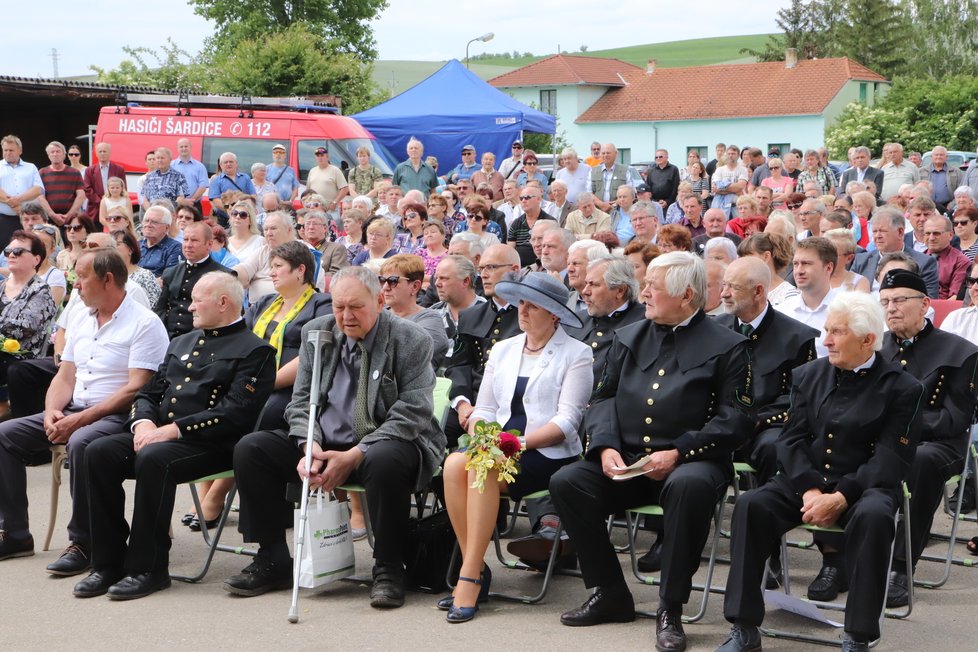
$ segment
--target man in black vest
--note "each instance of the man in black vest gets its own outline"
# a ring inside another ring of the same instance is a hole
[[[216,271],[234,274],[231,270],[213,260],[210,255],[210,244],[213,238],[213,231],[206,222],[193,222],[184,227],[182,250],[185,261],[166,269],[162,276],[162,291],[154,309],[162,320],[171,339],[188,332],[193,329],[193,318],[189,310],[193,287],[204,274]]]
[[[177,484],[230,469],[235,442],[251,429],[275,382],[275,351],[248,329],[240,316],[244,291],[234,276],[216,271],[199,279],[194,287],[191,308],[196,329],[171,341],[162,366],[136,397],[129,416],[128,432],[103,438],[87,448],[85,461],[89,476],[94,571],[74,587],[74,596],[84,598],[108,594],[113,601],[141,598],[170,586],[168,555],[171,543],[168,532]],[[120,486],[126,478],[136,478],[135,501],[131,529],[125,520],[125,495]]]
[[[656,628],[657,651],[685,650],[687,642],[680,618],[709,533],[715,507],[732,479],[731,453],[745,442],[751,428],[750,366],[745,338],[719,325],[705,315],[706,275],[703,260],[688,252],[672,252],[656,258],[649,266],[642,295],[647,319],[619,329],[607,357],[607,365],[584,418],[588,444],[584,460],[564,467],[551,478],[550,491],[561,519],[577,550],[585,585],[598,590],[580,607],[562,614],[561,623],[572,627],[634,620],[634,603],[604,523],[610,512],[654,502],[663,506],[664,533],[660,598]],[[614,480],[634,463],[641,463],[640,474],[626,481]]]
[[[925,316],[930,305],[924,282],[918,274],[900,269],[888,271],[881,284],[880,297],[890,332],[885,336],[881,356],[895,365],[899,365],[924,385],[924,399],[921,406],[921,440],[907,479],[911,500],[910,506],[911,562],[915,566],[928,540],[934,514],[942,498],[945,481],[962,470],[976,408],[975,386],[978,369],[978,347],[960,336],[936,329]],[[906,605],[909,599],[906,569],[907,552],[902,522],[897,535],[887,603],[891,608]]]
[[[845,529],[846,572],[850,588],[845,613],[843,651],[868,650],[869,642],[879,637],[879,621],[887,579],[886,573],[896,526],[894,517],[901,501],[901,483],[910,468],[919,435],[917,424],[922,393],[921,383],[878,354],[884,334],[883,315],[878,303],[866,293],[842,293],[828,306],[824,343],[829,355],[797,368],[792,375],[790,415],[778,442],[779,474],[759,488],[745,493],[736,502],[732,518],[731,559],[724,604],[724,617],[733,624],[730,636],[717,652],[743,652],[761,649],[759,628],[764,618],[762,583],[765,563],[778,544],[779,536],[802,523],[825,527],[837,525]]]

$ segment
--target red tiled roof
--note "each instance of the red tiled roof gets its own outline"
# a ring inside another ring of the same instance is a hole
[[[886,82],[884,77],[847,58],[832,58],[817,60],[800,60],[794,68],[788,69],[783,62],[720,65],[682,68],[659,68],[649,75],[643,70],[622,73],[628,85],[608,91],[577,119],[577,123],[734,118],[779,115],[809,115],[822,113],[848,80]]]
[[[621,87],[625,85],[619,75],[643,70],[632,64],[616,59],[557,54],[491,79],[487,82],[497,88],[506,87],[552,85],[571,85],[582,84]]]

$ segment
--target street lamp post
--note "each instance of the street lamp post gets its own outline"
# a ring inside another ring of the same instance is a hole
[[[466,63],[466,67],[469,68],[469,47],[473,42],[480,41],[486,43],[494,38],[494,34],[492,31],[481,36],[472,39],[467,43],[466,48],[466,54],[465,59]]]

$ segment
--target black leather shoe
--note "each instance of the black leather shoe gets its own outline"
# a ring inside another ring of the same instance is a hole
[[[159,591],[169,588],[171,584],[171,580],[167,570],[162,570],[136,574],[137,575],[128,575],[109,587],[107,593],[110,600],[118,601],[131,600],[145,597]]]
[[[34,556],[34,542],[32,536],[22,539],[15,539],[8,536],[6,530],[0,530],[0,560],[18,557]]]
[[[657,612],[656,623],[656,649],[660,652],[681,652],[686,649],[687,639],[682,624],[682,610],[671,610],[661,609]]]
[[[46,566],[46,570],[53,575],[66,577],[77,575],[91,569],[91,560],[87,550],[74,543],[70,543],[58,560]]]
[[[194,532],[197,532],[201,531],[201,522],[198,516],[193,516],[187,525],[190,530]],[[206,527],[210,530],[216,528],[220,520],[219,517],[214,519],[205,521]]]
[[[196,514],[192,513],[186,513],[181,519],[181,524],[185,526],[189,526],[192,521],[196,518]]]
[[[842,648],[842,652],[868,652],[869,648],[868,642],[856,641],[851,638],[847,633],[843,639]]]
[[[661,571],[661,547],[662,549],[661,537],[657,539],[648,552],[641,556],[637,561],[638,570],[644,573],[649,573]]]
[[[373,583],[370,594],[370,603],[372,607],[382,609],[397,608],[403,606],[405,599],[405,575],[403,569],[391,564],[376,564],[373,569]]]
[[[125,572],[121,569],[102,569],[93,571],[90,575],[76,584],[73,590],[73,596],[80,598],[88,598],[100,596],[106,594],[109,588],[125,576]]]
[[[622,623],[634,621],[635,617],[634,601],[631,594],[624,588],[612,595],[599,588],[579,607],[561,614],[561,623],[567,626],[590,626],[608,623]]]
[[[271,591],[292,589],[293,583],[291,563],[284,567],[267,559],[256,557],[254,562],[246,567],[238,574],[225,581],[222,588],[233,594],[248,597],[257,596]]]
[[[728,639],[721,646],[717,648],[716,652],[761,652],[762,648],[760,633],[757,627],[734,624],[731,629]]]
[[[909,602],[909,597],[908,578],[906,574],[898,571],[891,571],[889,578],[886,606],[888,608],[894,608],[906,606]]]
[[[839,593],[847,591],[848,587],[843,569],[829,566],[823,566],[816,577],[809,586],[807,591],[807,595],[810,600],[829,602],[835,600]]]

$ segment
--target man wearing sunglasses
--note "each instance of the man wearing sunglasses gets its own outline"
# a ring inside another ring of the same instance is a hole
[[[237,156],[231,152],[226,152],[220,155],[219,163],[221,171],[210,184],[208,195],[215,214],[219,216],[226,215],[226,209],[221,198],[224,192],[237,191],[243,193],[252,199],[256,198],[256,191],[250,177],[238,170]]]
[[[476,150],[473,145],[467,144],[462,148],[461,155],[461,163],[451,170],[446,177],[449,183],[458,183],[461,179],[469,180],[475,172],[479,170],[481,166],[476,159]]]
[[[47,210],[50,219],[58,226],[62,226],[79,215],[85,200],[84,184],[80,175],[65,164],[65,152],[64,145],[57,141],[53,141],[45,148],[51,164],[43,168],[39,172],[46,191],[38,199]]]
[[[978,346],[955,334],[936,329],[926,317],[930,302],[923,279],[913,272],[898,269],[887,272],[881,284],[880,301],[883,306],[889,332],[884,339],[881,355],[885,359],[900,366],[924,384],[924,396],[921,405],[921,438],[907,480],[911,496],[910,511],[910,561],[915,566],[928,540],[934,513],[942,497],[945,483],[952,475],[960,473],[963,466],[976,404],[974,385],[978,376]],[[907,524],[902,520],[898,528],[887,600],[887,607],[899,607],[908,604],[908,579],[906,573],[907,550],[903,529]]]
[[[519,139],[513,142],[511,150],[511,156],[503,161],[499,168],[499,172],[503,177],[505,181],[511,180],[515,181],[523,169],[522,161],[524,150],[523,144]]]
[[[339,201],[349,193],[349,186],[340,168],[331,163],[327,148],[319,147],[314,152],[317,165],[309,171],[307,179],[307,186],[322,197],[326,204],[320,208],[329,214],[332,219],[337,219],[339,215]]]

